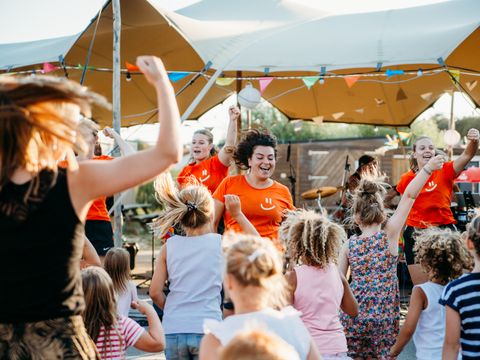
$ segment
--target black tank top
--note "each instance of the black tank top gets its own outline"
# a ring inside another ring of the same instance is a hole
[[[52,186],[53,172],[42,171],[39,178],[40,190],[37,196],[30,196],[26,206],[23,202],[24,195],[31,183],[17,185],[9,182],[0,192],[0,323],[32,322],[80,314],[84,307],[79,264],[83,249],[83,225],[78,218],[70,201],[65,170],[59,169],[56,180]]]

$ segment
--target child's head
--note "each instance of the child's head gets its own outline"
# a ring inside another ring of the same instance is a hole
[[[346,238],[346,234],[342,227],[334,223],[324,216],[313,211],[297,210],[289,213],[280,228],[280,232],[287,243],[288,254],[292,263],[296,264],[300,262],[304,264],[323,268],[330,263],[336,263],[340,246]]]
[[[416,242],[414,248],[416,255],[416,261],[421,265],[423,269],[429,276],[430,280],[435,280],[442,284],[446,284],[452,280],[460,276],[463,272],[463,270],[469,268],[472,264],[471,258],[467,249],[461,239],[461,234],[448,229],[428,228],[420,232],[416,237]]]
[[[372,177],[366,177],[361,179],[359,185],[355,191],[353,198],[352,210],[353,220],[360,226],[369,226],[375,224],[380,224],[384,222],[386,218],[383,198],[386,192],[385,188],[380,180]]]
[[[253,359],[260,360],[299,360],[299,355],[293,347],[275,334],[269,332],[258,330],[254,330],[252,331],[246,331],[238,333],[222,350],[220,354],[220,360],[249,360]]]
[[[128,287],[128,283],[130,279],[130,254],[125,249],[121,248],[111,248],[106,254],[104,261],[104,268],[111,278],[113,283],[114,289],[116,293],[121,293],[127,291]]]
[[[226,249],[226,281],[232,280],[241,288],[255,288],[254,295],[261,297],[270,306],[278,307],[286,305],[287,288],[287,284],[282,272],[282,259],[280,254],[271,241],[257,236],[230,233],[224,236],[225,242],[230,244]],[[235,302],[235,294],[231,291],[232,300]]]
[[[206,187],[199,185],[189,185],[181,190],[178,190],[170,174],[166,173],[158,176],[155,182],[156,199],[166,207],[154,222],[155,226],[158,230],[158,236],[164,236],[172,226],[179,224],[185,229],[193,229],[198,228],[210,223],[213,216],[214,205],[212,196]]]
[[[112,280],[106,271],[99,267],[92,266],[82,270],[82,283],[85,301],[85,309],[83,315],[87,332],[95,342],[99,334],[101,325],[108,329],[112,328],[116,324],[117,314],[115,294]]]
[[[473,250],[474,250],[475,254],[475,261],[480,261],[480,215],[478,215],[468,224],[466,233],[468,249]]]

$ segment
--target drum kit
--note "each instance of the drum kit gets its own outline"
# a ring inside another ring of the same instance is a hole
[[[338,187],[330,186],[322,186],[324,187],[313,188],[306,191],[301,194],[302,198],[306,200],[315,200],[317,203],[318,210],[323,213],[323,208],[321,204],[321,199],[324,198],[331,196],[335,194],[339,191],[343,189],[343,186],[336,186]]]

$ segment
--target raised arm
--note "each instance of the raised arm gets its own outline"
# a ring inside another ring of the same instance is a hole
[[[179,135],[180,129],[180,118],[172,86],[162,62],[158,58],[150,56],[142,56],[137,59],[137,65],[144,74],[146,79],[155,87],[157,93],[160,130],[156,145],[153,148],[107,162],[90,161],[80,162],[78,171],[69,173],[68,179],[69,189],[74,207],[80,218],[84,220],[90,201],[101,196],[114,194],[146,181],[166,170],[181,159],[181,143]]]
[[[257,236],[261,236],[256,229],[243,213],[241,210],[241,204],[240,199],[237,195],[229,194],[224,195],[225,201],[225,207],[226,209],[240,226],[245,234],[249,234]]]
[[[456,174],[459,174],[475,155],[478,149],[479,145],[479,139],[480,135],[478,130],[474,128],[470,128],[467,134],[468,143],[465,149],[459,157],[453,161],[453,166]]]
[[[429,160],[427,164],[420,170],[408,185],[404,192],[394,213],[386,223],[385,230],[390,243],[390,252],[395,255],[398,253],[398,240],[409,213],[418,195],[429,178],[433,171],[441,169],[444,163],[444,157],[441,155],[437,155]]]
[[[221,162],[226,166],[230,166],[234,151],[234,147],[236,142],[237,132],[237,122],[240,118],[240,110],[235,106],[231,106],[229,109],[229,119],[230,117],[225,144],[219,152],[218,157]]]
[[[121,152],[122,156],[133,154],[137,151],[127,142],[113,129],[109,127],[104,127],[103,132],[106,136],[111,138],[115,140],[115,144],[118,145],[119,148]]]

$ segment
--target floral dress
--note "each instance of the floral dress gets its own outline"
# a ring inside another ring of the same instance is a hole
[[[349,239],[349,251],[348,258],[351,269],[352,279],[350,286],[359,304],[359,313],[357,317],[350,317],[343,313],[341,317],[342,323],[345,329],[349,353],[352,358],[375,359],[388,358],[391,347],[394,343],[399,330],[400,310],[397,272],[397,263],[398,257],[391,254],[388,248],[389,246],[386,234],[381,231],[372,236],[366,237],[355,235]]]

